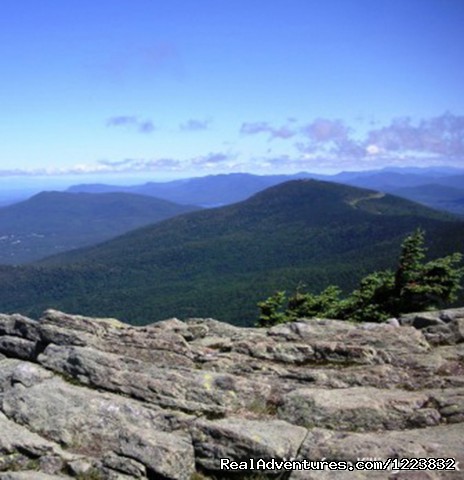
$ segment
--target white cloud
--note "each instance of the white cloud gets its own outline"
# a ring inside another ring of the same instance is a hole
[[[382,152],[381,151],[381,150],[377,145],[371,144],[366,147],[366,153],[369,155],[377,155]]]

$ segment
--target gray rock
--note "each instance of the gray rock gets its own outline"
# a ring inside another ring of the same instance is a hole
[[[53,344],[57,345],[89,347],[105,352],[122,355],[127,358],[142,360],[161,366],[171,366],[193,367],[192,356],[188,345],[183,337],[161,322],[161,325],[156,324],[145,327],[134,328],[115,319],[102,318],[96,319],[88,317],[64,314],[54,310],[47,310],[40,321],[42,340],[45,344]]]
[[[175,480],[190,480],[191,477],[195,470],[195,460],[194,451],[190,437],[186,434],[182,435],[162,432],[144,429],[142,430],[135,430],[132,428],[120,432],[119,443],[116,452],[129,458],[134,459],[146,467],[147,474],[155,475],[159,478],[167,478]]]
[[[170,417],[177,416],[179,423],[188,419],[185,415],[165,412],[147,407],[140,403],[128,398],[92,390],[69,383],[58,377],[46,378],[47,372],[36,365],[37,370],[45,372],[41,379],[37,373],[37,382],[27,387],[20,383],[14,383],[8,388],[4,388],[3,399],[3,410],[10,419],[69,449],[76,453],[93,456],[97,452],[104,453],[113,449],[119,444],[121,435],[134,428],[142,428],[148,425],[159,430],[170,430],[174,422]],[[20,364],[11,374],[12,379],[17,370],[24,367]]]
[[[274,337],[279,336],[294,340],[300,339],[310,344],[321,342],[341,343],[345,345],[351,345],[375,347],[383,349],[396,350],[404,348],[411,352],[419,352],[428,351],[430,348],[421,335],[415,328],[406,328],[398,330],[390,325],[373,323],[355,324],[345,321],[321,319],[303,320],[270,328],[267,334]]]
[[[68,480],[72,477],[60,475],[52,475],[36,471],[21,471],[23,472],[18,472],[0,473],[0,480],[53,480],[66,479]]]
[[[464,308],[402,316],[393,324],[360,324],[324,319],[306,319],[269,328],[239,328],[211,319],[192,319],[182,322],[174,318],[142,327],[129,326],[114,319],[98,319],[48,310],[38,322],[19,315],[0,315],[0,479],[97,478],[108,480],[153,479],[191,479],[197,469],[213,478],[224,478],[228,473],[221,470],[220,457],[235,461],[252,459],[329,458],[355,461],[359,458],[404,456],[453,457],[463,462],[464,388]],[[459,478],[459,473],[427,472],[296,471],[283,477],[315,479],[434,479]]]
[[[10,315],[0,314],[0,352],[8,357],[18,358],[26,360],[30,360],[35,357],[37,344],[40,340],[40,334],[38,322],[18,314]]]
[[[48,474],[42,478],[48,478],[48,475],[59,478],[64,478],[59,475],[61,470],[65,469],[67,464],[75,459],[75,456],[62,450],[60,446],[53,442],[33,432],[29,429],[9,419],[2,413],[0,413],[0,472],[21,470],[26,471],[32,468],[38,477],[33,477],[33,472],[25,472],[23,477],[19,476],[13,478],[41,478],[41,474]],[[0,478],[11,478],[6,474],[0,473]],[[40,469],[41,473],[36,472]]]
[[[33,360],[35,356],[36,350],[36,343],[32,341],[25,339],[17,337],[4,335],[0,337],[0,352],[1,352],[8,357],[11,357],[26,360]]]
[[[9,419],[2,413],[0,413],[0,430],[2,433],[0,437],[0,451],[4,454],[10,454],[20,450],[29,458],[36,458],[54,452],[55,444],[30,431],[26,428]]]
[[[455,423],[464,423],[464,388],[460,388],[456,389],[449,389],[444,392],[441,390],[431,395],[430,403],[433,404],[443,418],[448,424]]]
[[[113,452],[111,452],[103,457],[102,462],[104,466],[109,468],[114,471],[129,475],[130,477],[137,478],[146,478],[147,474],[147,470],[144,464],[137,461],[131,458],[119,455]],[[77,473],[74,466],[74,471]],[[87,465],[87,471],[89,468]]]
[[[217,472],[221,470],[221,459],[228,459],[239,462],[252,458],[279,459],[295,457],[307,433],[306,429],[278,420],[261,421],[238,418],[229,418],[215,421],[197,421],[192,427],[192,437],[197,461],[205,470]]]
[[[402,325],[409,325],[421,330],[428,341],[434,345],[452,345],[464,342],[464,308],[458,308],[446,310],[429,312],[421,312],[408,314],[401,316],[399,320]]]
[[[390,325],[395,327],[399,327],[400,325],[400,323],[398,319],[396,318],[389,318],[386,323]]]
[[[126,394],[163,407],[174,408],[187,412],[221,414],[227,409],[239,408],[249,402],[249,398],[270,390],[264,382],[260,385],[243,378],[197,369],[190,370],[161,368],[157,366],[118,355],[106,353],[86,347],[69,347],[50,345],[39,357],[38,361],[48,368],[77,379],[84,384]]]
[[[399,431],[360,433],[343,433],[317,428],[310,430],[299,452],[298,459],[334,459],[354,462],[365,459],[385,460],[399,458],[451,458],[455,460],[458,468],[464,466],[464,438],[462,425],[447,425],[433,427]],[[442,472],[431,472],[431,477],[417,476],[413,478],[411,470],[395,474],[391,470],[387,472],[336,472],[332,471],[314,472],[294,471],[290,477],[292,480],[301,479],[349,479],[353,478],[360,479],[378,478],[383,479],[411,479],[416,478],[420,480],[427,478],[462,478],[463,473],[458,471]]]
[[[290,393],[284,398],[283,403],[279,410],[279,417],[297,425],[304,426],[308,428],[321,427],[342,431],[363,431],[402,430],[413,427],[422,427],[435,425],[439,423],[441,418],[439,412],[435,409],[427,407],[430,396],[426,393],[412,392],[393,389],[388,391],[369,387],[354,387],[345,389],[300,389]]]
[[[35,342],[40,340],[40,328],[37,321],[31,319],[18,314],[8,315],[0,314],[0,336],[6,335],[9,336],[17,336]]]

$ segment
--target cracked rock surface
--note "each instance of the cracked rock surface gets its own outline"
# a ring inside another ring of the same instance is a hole
[[[406,315],[389,324],[360,324],[324,319],[306,319],[270,328],[240,328],[211,319],[168,320],[142,327],[131,326],[114,319],[97,319],[48,310],[38,321],[19,315],[0,315],[0,480],[93,479],[148,479],[197,480],[211,478],[356,479],[464,479],[464,308]],[[381,459],[408,457],[454,458],[463,471],[284,471],[221,471],[221,457],[240,463],[252,459],[340,460]]]

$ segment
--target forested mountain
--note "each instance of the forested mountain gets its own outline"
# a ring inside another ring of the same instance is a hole
[[[98,243],[117,236],[136,228],[160,221],[182,213],[197,210],[198,207],[179,205],[168,201],[145,196],[126,193],[111,193],[100,195],[84,193],[74,194],[63,192],[42,192],[25,201],[0,208],[0,264],[19,264],[28,262],[63,251]]]
[[[169,317],[213,316],[238,324],[251,325],[256,319],[256,302],[272,293],[276,289],[294,289],[302,281],[311,290],[317,292],[329,284],[335,283],[346,289],[353,289],[361,277],[376,269],[395,266],[399,246],[404,236],[419,226],[427,231],[432,255],[440,255],[454,251],[464,251],[464,223],[449,216],[400,198],[368,190],[315,180],[291,181],[268,189],[244,202],[221,208],[190,213],[132,232],[100,245],[48,258],[32,267],[2,268],[0,272],[0,311],[17,311],[34,314],[48,307],[101,316],[115,316],[138,325]]]

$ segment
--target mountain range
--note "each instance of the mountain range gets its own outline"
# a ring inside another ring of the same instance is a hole
[[[256,175],[241,173],[216,175],[163,182],[149,182],[141,185],[125,186],[98,184],[83,184],[70,187],[69,192],[101,193],[106,192],[128,192],[158,197],[178,203],[212,207],[225,205],[244,200],[254,194],[271,186],[295,179],[310,178],[377,190],[409,199],[437,209],[464,215],[464,170],[449,168],[387,168],[382,170],[351,172],[343,172],[333,175],[325,175],[303,172],[291,175]]]
[[[457,251],[464,252],[464,223],[452,216],[391,195],[345,185],[314,180],[300,180],[283,183],[267,189],[242,202],[227,206],[184,214],[131,232],[98,245],[53,256],[27,267],[0,267],[0,311],[18,311],[31,315],[49,307],[91,315],[115,316],[135,324],[144,324],[172,316],[182,317],[213,316],[239,325],[252,325],[256,318],[256,302],[268,296],[277,289],[294,290],[302,282],[309,290],[317,292],[330,284],[338,284],[345,290],[354,288],[361,277],[374,270],[395,266],[402,238],[419,227],[425,229],[432,257]]]
[[[233,173],[190,178],[164,182],[149,182],[140,185],[126,186],[99,184],[83,184],[70,187],[67,191],[73,193],[79,193],[83,192],[92,193],[127,192],[151,196],[164,199],[181,204],[197,205],[207,208],[221,206],[238,202],[246,199],[256,193],[274,185],[295,179],[304,178],[312,178],[311,174],[303,173],[292,175],[256,175],[244,173]]]
[[[441,210],[464,216],[464,175],[462,170],[447,168],[409,169],[397,169],[392,168],[377,171],[345,172],[330,176],[303,172],[291,175],[266,175],[262,176],[240,173],[191,178],[166,182],[149,182],[141,185],[123,186],[101,184],[77,185],[71,187],[65,192],[42,192],[27,199],[0,208],[0,264],[24,264],[56,253],[102,242],[139,227],[157,222],[176,215],[204,207],[211,208],[232,204],[246,199],[258,192],[275,185],[294,179],[311,178],[362,187],[389,193]],[[9,197],[2,197],[4,201],[14,201]]]

